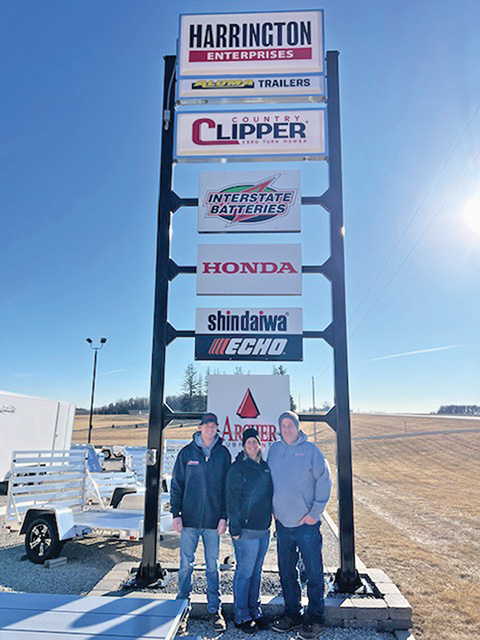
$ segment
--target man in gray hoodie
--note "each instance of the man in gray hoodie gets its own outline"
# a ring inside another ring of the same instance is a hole
[[[332,481],[328,463],[316,445],[308,441],[306,436],[300,429],[299,417],[289,410],[280,415],[278,421],[282,439],[271,446],[267,460],[271,470],[274,490],[273,497],[273,510],[276,523],[278,564],[285,605],[285,615],[274,622],[271,629],[280,632],[286,632],[301,627],[299,636],[305,640],[313,640],[324,631],[324,586],[322,552],[322,537],[320,531],[320,519],[330,496]],[[297,566],[300,552],[303,559],[307,581],[308,609],[306,615],[302,616],[300,581]]]

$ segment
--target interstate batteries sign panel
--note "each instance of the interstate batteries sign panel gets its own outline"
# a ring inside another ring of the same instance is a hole
[[[200,162],[223,159],[240,161],[246,159],[325,159],[327,155],[325,128],[325,109],[301,109],[292,110],[268,110],[201,112],[185,112],[177,114],[177,126],[175,156],[177,161],[196,161]]]
[[[241,75],[245,73],[259,75],[281,73],[324,73],[323,11],[301,11],[184,15],[180,16],[180,39],[179,76],[217,76]]]
[[[290,409],[290,385],[289,376],[285,375],[208,375],[208,385],[207,410],[216,413],[219,421],[219,434],[224,440],[223,444],[229,448],[233,458],[242,448],[242,435],[245,428],[254,427],[258,432],[263,449],[268,449],[271,444],[281,438],[278,425],[278,417],[281,413]]]
[[[200,174],[198,216],[198,232],[203,233],[277,232],[299,232],[301,228],[301,204],[300,171],[284,171],[280,172],[264,171],[249,171],[247,172],[205,172]]]
[[[253,102],[295,102],[304,101],[320,102],[325,100],[325,80],[323,75],[303,74],[268,76],[249,76],[222,78],[208,77],[180,79],[177,85],[177,99],[180,103],[187,104],[198,102],[204,103]]]
[[[241,360],[246,361],[267,360],[302,361],[302,309],[252,308],[212,308],[208,309],[197,309],[195,339],[195,360]]]
[[[245,244],[231,245],[224,244],[220,245],[199,245],[197,267],[197,295],[302,295],[302,273],[301,244],[249,245]]]

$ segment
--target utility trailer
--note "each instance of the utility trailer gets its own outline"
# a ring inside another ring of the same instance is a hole
[[[33,563],[40,564],[59,555],[65,542],[91,535],[101,535],[129,541],[137,541],[143,537],[144,509],[125,509],[106,506],[99,493],[98,504],[91,506],[90,488],[94,482],[87,467],[87,451],[71,449],[64,451],[30,451],[14,452],[12,461],[5,520],[7,530],[25,534],[25,548],[27,556]],[[159,532],[171,529],[172,516],[169,510],[169,497],[167,493],[161,497],[159,509]]]

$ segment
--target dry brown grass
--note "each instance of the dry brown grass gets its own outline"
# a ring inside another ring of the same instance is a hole
[[[417,640],[480,640],[480,500],[480,421],[353,414],[352,421],[356,539],[356,551],[367,566],[384,568],[412,604],[414,612],[414,630]],[[146,418],[138,416],[94,416],[94,439],[95,444],[146,444],[147,428],[112,429],[110,425],[146,424]],[[330,430],[324,426],[317,426],[317,441],[335,469],[335,443]],[[86,441],[89,416],[76,418],[74,441]],[[193,428],[169,429],[167,437],[188,438]],[[335,494],[330,504],[329,512],[336,519]],[[313,424],[302,426],[308,434],[313,435]],[[377,439],[360,439],[374,435]],[[402,437],[385,438],[397,434]]]

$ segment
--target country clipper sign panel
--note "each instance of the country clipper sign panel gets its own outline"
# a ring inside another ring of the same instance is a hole
[[[302,273],[301,244],[236,244],[207,245],[201,243],[198,247],[197,274],[197,295],[302,295]]]
[[[195,360],[239,360],[248,361],[265,360],[298,361],[303,360],[302,341],[302,308],[210,308],[208,309],[197,309],[195,339]]]
[[[299,108],[284,110],[268,110],[201,112],[185,112],[177,114],[177,125],[175,157],[178,162],[187,161],[201,162],[222,159],[230,160],[255,159],[311,159],[324,160],[327,156],[325,117],[325,108]]]
[[[323,11],[301,10],[297,11],[243,13],[180,15],[180,40],[179,77],[206,74],[216,76],[236,75],[246,73],[258,75],[276,73],[323,73],[324,67]]]
[[[199,233],[285,232],[299,232],[301,228],[301,190],[300,171],[261,171],[221,172],[201,172],[199,183],[198,229]]]

